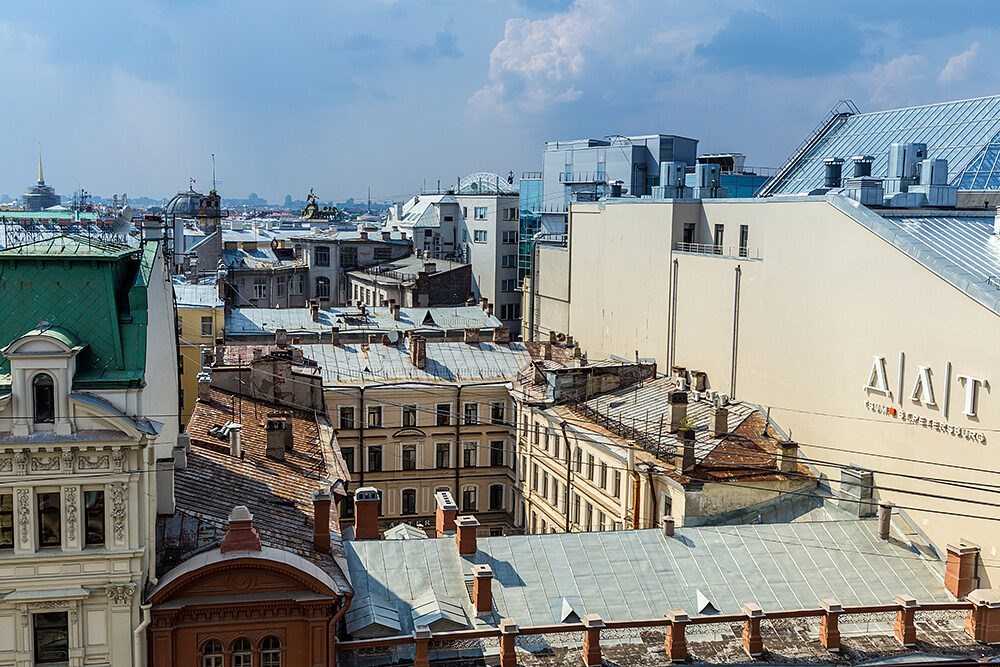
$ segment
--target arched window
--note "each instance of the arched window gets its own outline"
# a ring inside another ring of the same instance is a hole
[[[330,297],[330,282],[328,278],[324,277],[318,277],[316,280],[316,297]]]
[[[232,667],[252,667],[252,657],[253,653],[251,644],[249,640],[245,638],[238,638],[232,643],[231,664]]]
[[[261,645],[261,652],[260,667],[281,667],[282,662],[281,657],[281,642],[276,636],[268,636],[263,639]]]
[[[52,377],[47,374],[43,373],[36,376],[32,382],[33,406],[33,419],[35,423],[54,423],[54,383]]]
[[[202,654],[201,663],[202,667],[223,667],[223,646],[219,640],[209,640],[204,645],[202,649]]]

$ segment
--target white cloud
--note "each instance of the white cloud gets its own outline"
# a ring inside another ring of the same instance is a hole
[[[968,78],[977,59],[980,49],[980,42],[973,42],[968,49],[949,58],[938,78],[939,82],[943,84],[957,82]]]
[[[901,107],[910,103],[915,92],[918,99],[924,92],[920,84],[927,74],[926,58],[917,54],[903,54],[886,62],[877,64],[866,77],[873,87],[870,97],[872,102],[885,108]]]

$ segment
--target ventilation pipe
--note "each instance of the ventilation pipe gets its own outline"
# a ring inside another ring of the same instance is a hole
[[[824,187],[829,188],[837,188],[841,187],[843,159],[834,157],[830,157],[823,160],[825,169]]]

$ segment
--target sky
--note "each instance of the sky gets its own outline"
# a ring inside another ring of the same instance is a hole
[[[539,170],[545,140],[661,132],[698,138],[700,152],[738,151],[747,155],[747,164],[777,167],[838,101],[849,98],[865,111],[1000,94],[1000,15],[993,0],[909,1],[719,0],[354,0],[100,0],[36,0],[3,4],[0,10],[0,194],[19,195],[35,178],[36,151],[41,143],[47,182],[65,196],[81,186],[93,193],[169,196],[196,178],[195,189],[210,188],[214,152],[220,193],[225,197],[303,198],[312,187],[322,200],[363,199],[403,200],[415,192],[478,170],[501,173]]]

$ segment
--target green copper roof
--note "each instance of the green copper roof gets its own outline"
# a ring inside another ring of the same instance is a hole
[[[66,337],[85,347],[78,355],[74,388],[104,388],[142,385],[145,363],[147,312],[147,285],[158,244],[148,243],[141,249],[106,243],[80,236],[62,236],[0,251],[0,313],[0,341],[6,345],[45,323],[43,329],[59,328]],[[0,375],[9,373],[9,361],[4,357],[0,361]]]
[[[63,329],[44,326],[25,333],[23,336],[31,336],[40,335],[49,337],[59,341],[69,348],[81,347],[83,346],[72,333]]]

